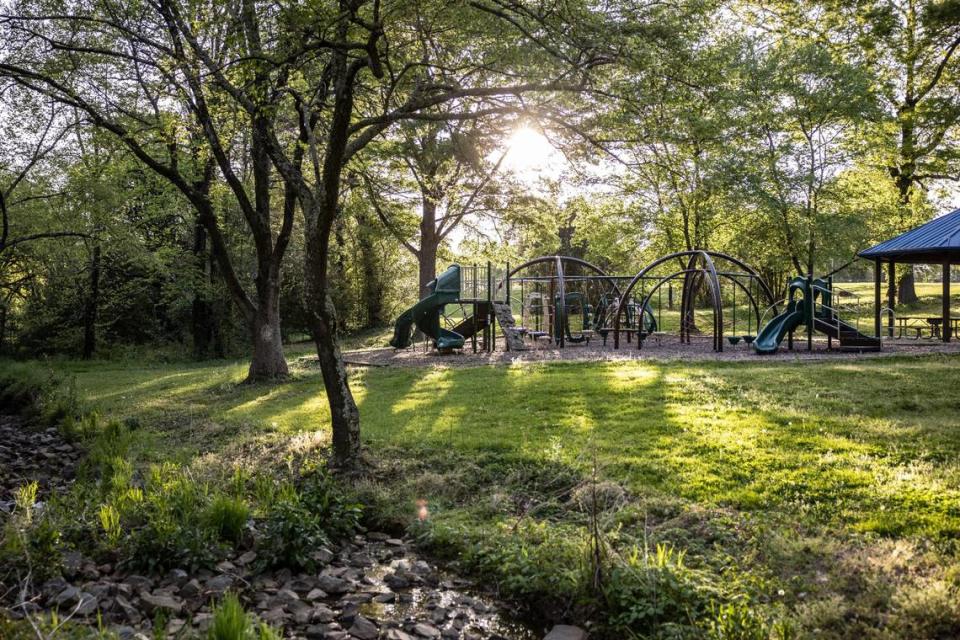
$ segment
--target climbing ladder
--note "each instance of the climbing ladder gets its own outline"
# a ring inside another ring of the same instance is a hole
[[[526,346],[520,333],[515,324],[512,309],[508,303],[493,302],[495,316],[502,329],[507,342],[508,351],[518,351],[525,350]]]

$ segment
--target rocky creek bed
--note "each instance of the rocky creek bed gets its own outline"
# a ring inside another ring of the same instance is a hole
[[[98,565],[76,553],[68,555],[63,577],[44,582],[24,600],[8,603],[7,614],[14,617],[56,609],[60,616],[95,623],[98,615],[122,640],[156,638],[154,626],[159,620],[169,638],[203,637],[212,618],[211,605],[229,590],[238,593],[246,608],[271,625],[283,629],[285,637],[327,640],[417,640],[421,639],[502,640],[532,640],[543,636],[519,621],[508,608],[475,593],[470,582],[446,574],[416,554],[409,542],[371,531],[337,547],[316,549],[314,556],[323,569],[315,573],[293,573],[287,569],[256,574],[254,551],[220,563],[214,571],[203,570],[193,574],[176,569],[161,577],[125,574],[108,565]]]
[[[544,635],[521,621],[514,610],[481,594],[469,581],[449,574],[419,556],[410,541],[377,532],[368,532],[336,545],[316,549],[312,555],[319,569],[312,573],[294,573],[287,569],[259,572],[256,554],[252,550],[219,563],[214,570],[187,571],[176,569],[164,575],[137,575],[73,552],[65,554],[62,575],[39,584],[9,584],[11,576],[0,576],[0,617],[20,618],[55,611],[63,619],[89,624],[93,630],[101,623],[123,640],[145,640],[157,637],[180,638],[205,637],[215,602],[228,591],[237,593],[247,609],[283,632],[284,637],[317,640],[535,640]],[[55,430],[31,430],[15,416],[0,416],[0,526],[14,507],[13,494],[19,486],[36,479],[39,485],[36,508],[43,508],[43,497],[66,488],[71,482],[82,452],[62,439]],[[558,627],[547,637],[580,638],[585,636],[555,635],[568,632]]]

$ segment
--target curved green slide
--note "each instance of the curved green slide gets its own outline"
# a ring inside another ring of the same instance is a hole
[[[780,343],[788,332],[795,330],[805,322],[805,301],[802,299],[797,301],[791,301],[786,310],[769,321],[758,334],[753,343],[753,347],[758,354],[771,354],[776,352]]]
[[[430,294],[399,316],[395,323],[394,335],[390,342],[391,346],[398,349],[409,347],[411,343],[412,326],[415,326],[426,335],[433,339],[438,350],[458,349],[463,347],[465,339],[458,333],[440,327],[440,317],[445,305],[457,302],[460,296],[460,266],[454,264],[428,285]]]

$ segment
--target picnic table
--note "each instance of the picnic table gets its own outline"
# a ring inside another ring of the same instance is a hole
[[[930,331],[930,337],[938,339],[942,337],[942,326],[943,318],[939,316],[897,316],[896,318],[898,325],[898,338],[904,337],[904,333],[912,330],[916,332],[915,339],[922,337],[922,331],[928,327]],[[957,335],[960,322],[960,318],[951,318],[951,335]]]

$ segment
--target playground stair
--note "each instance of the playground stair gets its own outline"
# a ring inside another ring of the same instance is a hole
[[[516,327],[512,310],[509,304],[494,302],[493,304],[496,317],[502,329],[507,342],[508,350],[513,351],[521,351],[527,349],[522,337]]]

